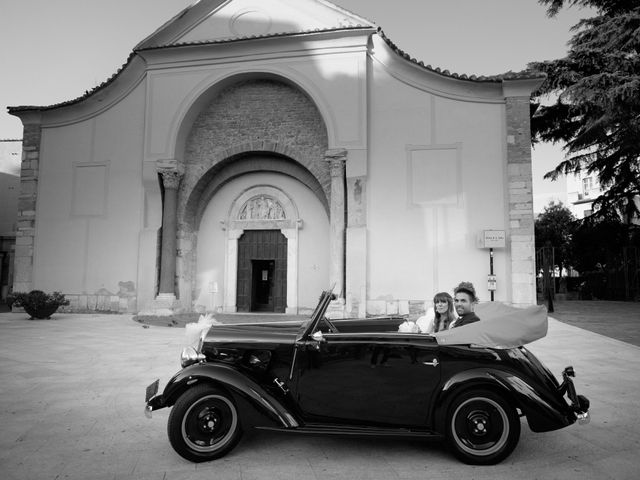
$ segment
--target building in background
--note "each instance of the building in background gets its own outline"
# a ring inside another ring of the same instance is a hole
[[[14,290],[62,291],[75,309],[166,312],[180,310],[307,312],[315,305],[319,292],[332,284],[338,296],[331,313],[346,316],[420,311],[436,291],[450,290],[462,280],[475,282],[482,300],[488,300],[489,245],[494,246],[495,299],[523,306],[535,303],[535,288],[529,97],[544,78],[530,72],[475,77],[425,65],[399,49],[374,23],[324,0],[201,0],[176,16],[136,46],[122,70],[83,97],[53,106],[19,106],[9,108],[24,124],[24,144],[14,282]]]
[[[13,263],[16,239],[18,200],[18,196],[20,189],[20,176],[22,145],[21,139],[0,139],[0,303],[5,301],[13,282]]]
[[[588,174],[581,171],[578,175],[566,175],[568,207],[573,214],[578,219],[582,219],[589,216],[593,213],[593,202],[602,192],[597,176],[594,174]]]
[[[582,219],[591,215],[594,211],[593,203],[603,192],[596,173],[589,174],[585,172],[579,172],[577,175],[566,175],[568,207],[573,214],[577,219]],[[640,224],[640,218],[634,218],[631,223]],[[635,201],[640,209],[640,198],[636,197]],[[620,214],[621,219],[624,220],[622,214]]]

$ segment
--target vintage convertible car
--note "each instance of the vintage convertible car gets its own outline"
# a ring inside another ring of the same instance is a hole
[[[576,393],[572,380],[574,369],[568,366],[562,373],[562,383],[530,352],[522,345],[522,335],[475,335],[472,326],[482,324],[482,331],[505,332],[489,319],[456,329],[461,334],[432,335],[416,333],[399,333],[398,326],[406,320],[400,317],[330,320],[324,316],[333,294],[325,291],[309,321],[295,322],[214,325],[203,331],[197,346],[187,347],[182,353],[182,369],[168,383],[162,393],[158,394],[158,379],[147,388],[145,414],[150,417],[153,410],[173,406],[168,422],[168,435],[175,452],[196,463],[224,456],[238,443],[243,429],[248,427],[297,433],[419,437],[444,440],[461,461],[473,464],[494,464],[506,458],[516,446],[520,433],[520,417],[525,416],[531,431],[542,432],[562,428],[577,421],[588,422],[589,400]],[[546,315],[545,311],[542,332],[546,334]]]

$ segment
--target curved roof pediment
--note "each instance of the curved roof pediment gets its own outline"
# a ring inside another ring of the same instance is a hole
[[[376,27],[374,23],[350,12],[326,0],[260,0],[200,0],[177,15],[136,46],[134,50],[141,50],[188,44],[213,43],[240,39],[326,31],[359,27]]]
[[[10,114],[26,118],[28,114],[83,104],[88,112],[102,109],[122,97],[144,78],[149,59],[144,56],[144,51],[173,51],[172,47],[212,45],[225,45],[266,38],[308,35],[318,33],[363,31],[372,36],[374,48],[371,57],[380,61],[401,80],[419,87],[427,83],[429,88],[437,88],[433,83],[443,84],[444,91],[451,91],[451,85],[456,85],[454,91],[464,90],[462,97],[488,96],[497,101],[509,92],[501,92],[502,86],[511,92],[516,86],[519,94],[528,95],[545,78],[543,74],[527,71],[491,76],[460,75],[426,65],[398,48],[375,23],[353,13],[327,0],[199,0],[176,15],[136,46],[121,69],[103,83],[75,99],[49,106],[31,106],[27,105],[7,107]],[[41,120],[34,117],[36,124]],[[386,48],[378,48],[384,43]]]

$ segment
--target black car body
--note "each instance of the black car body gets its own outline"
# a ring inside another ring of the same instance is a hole
[[[211,460],[229,452],[239,441],[243,428],[251,427],[299,433],[423,437],[440,438],[447,441],[456,456],[467,463],[494,464],[507,457],[516,446],[520,432],[520,416],[526,417],[530,429],[536,433],[554,430],[588,418],[588,400],[575,392],[572,367],[565,368],[562,384],[526,347],[498,348],[469,344],[441,345],[433,335],[398,333],[398,326],[406,319],[399,317],[329,320],[324,315],[332,297],[331,292],[323,292],[316,310],[307,322],[297,322],[215,325],[203,332],[197,347],[187,347],[182,354],[183,368],[169,381],[162,394],[157,394],[158,380],[148,387],[146,413],[165,407],[173,407],[168,422],[169,439],[175,450],[185,458],[196,462]]]

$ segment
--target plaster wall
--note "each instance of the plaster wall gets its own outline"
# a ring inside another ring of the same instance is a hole
[[[141,227],[143,200],[141,173],[142,145],[141,141],[144,125],[144,88],[138,87],[128,98],[92,118],[62,126],[43,128],[39,180],[34,267],[34,288],[50,291],[57,290],[70,294],[118,293],[120,282],[133,282],[134,289],[137,278],[139,232]]]
[[[369,118],[370,126],[368,196],[368,295],[371,313],[383,308],[385,300],[429,300],[436,291],[450,291],[462,280],[473,281],[482,300],[487,300],[486,276],[489,272],[489,252],[477,247],[478,235],[485,229],[505,229],[506,213],[503,182],[505,177],[504,128],[504,104],[462,101],[445,98],[410,86],[391,77],[381,68],[373,65]],[[509,301],[506,252],[502,250],[495,252],[494,268],[499,284],[496,300]]]
[[[148,78],[149,96],[145,134],[145,157],[149,160],[176,158],[182,160],[188,133],[197,115],[221,89],[243,78],[261,78],[267,75],[284,78],[306,93],[316,105],[326,124],[329,144],[329,149],[336,145],[343,147],[362,147],[366,141],[366,56],[364,50],[316,55],[308,55],[292,58],[258,58],[242,62],[224,63],[205,68],[195,66],[164,69],[151,72]],[[164,68],[171,63],[163,63]],[[330,42],[326,50],[330,51]]]
[[[269,185],[279,188],[289,196],[297,207],[302,226],[298,233],[298,311],[304,311],[315,307],[319,293],[327,287],[329,272],[329,223],[325,209],[315,195],[300,182],[288,176],[270,173],[253,173],[238,177],[225,185],[214,195],[204,212],[200,225],[197,243],[196,291],[194,305],[200,308],[215,311],[223,305],[226,246],[226,231],[222,229],[221,221],[227,222],[230,209],[236,198],[243,192],[256,185]]]

